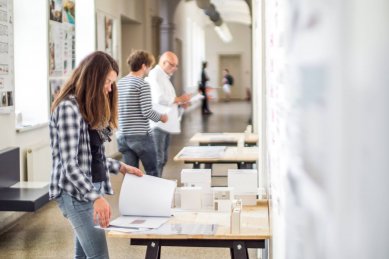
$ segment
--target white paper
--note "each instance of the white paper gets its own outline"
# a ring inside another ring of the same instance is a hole
[[[193,102],[195,102],[203,99],[205,97],[201,94],[199,93],[197,94],[192,96],[190,100],[188,101],[192,103]]]
[[[216,233],[217,225],[215,224],[166,224],[159,228],[148,231],[147,230],[147,234],[173,235],[213,235]]]
[[[34,189],[40,189],[45,187],[49,185],[49,182],[19,182],[15,184],[9,187],[12,188],[17,188]]]
[[[136,228],[132,228],[118,227],[110,226],[106,228],[103,228],[99,226],[95,226],[95,228],[102,229],[106,231],[117,231],[126,233],[141,232],[149,230],[150,229]]]
[[[225,146],[188,146],[183,148],[181,152],[180,157],[197,158],[218,158],[222,157],[226,148]]]
[[[133,229],[151,229],[160,227],[162,225],[167,222],[170,218],[168,217],[151,217],[131,216],[121,216],[110,222],[110,227],[122,228]]]
[[[161,105],[157,104],[153,104],[153,108],[163,114],[167,114],[169,120],[165,123],[159,122],[155,122],[151,120],[150,121],[150,125],[153,129],[156,126],[161,129],[170,133],[179,133],[181,132],[180,125],[180,121],[177,103],[170,106]]]
[[[172,215],[171,208],[176,183],[173,181],[147,175],[140,177],[130,174],[126,174],[122,184],[119,200],[119,210],[121,215],[130,216],[154,216],[158,217],[163,216],[167,217]]]

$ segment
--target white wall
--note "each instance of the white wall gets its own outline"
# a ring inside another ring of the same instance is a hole
[[[95,12],[95,8],[104,12],[110,14],[120,20],[121,15],[137,20],[144,20],[143,15],[154,10],[155,1],[150,1],[150,5],[147,12],[144,9],[144,5],[143,1],[115,0],[116,1],[94,0],[76,0],[76,57],[77,63],[81,60],[88,54],[96,50],[96,44]],[[15,37],[15,43],[19,49],[27,52],[18,52],[18,59],[28,63],[29,68],[21,70],[15,70],[15,80],[27,80],[32,92],[27,92],[31,98],[42,95],[47,96],[48,92],[47,80],[48,66],[47,50],[43,52],[35,52],[40,56],[32,58],[34,51],[29,44],[30,40],[42,42],[40,44],[47,45],[47,25],[48,27],[47,8],[48,2],[45,0],[40,0],[37,5],[32,5],[40,9],[29,13],[35,17],[27,19],[31,21],[39,20],[42,24],[38,29],[30,30],[35,36],[24,35],[32,39],[21,41]],[[21,153],[21,180],[27,174],[26,169],[26,149],[31,146],[41,142],[49,142],[49,130],[47,124],[40,127],[17,133],[15,125],[15,112],[8,114],[0,114],[0,149],[12,146],[16,146],[20,147]],[[17,219],[25,213],[13,212],[0,212],[0,229],[1,229]],[[113,155],[117,154],[116,141],[115,139],[106,147],[107,155]],[[34,84],[45,84],[39,89],[45,89],[47,92],[34,91]],[[14,20],[16,27],[20,20],[26,17],[18,15]],[[119,37],[118,42],[120,42],[120,21],[115,33]],[[19,93],[15,92],[16,101]],[[42,82],[37,82],[38,76]],[[148,41],[146,35],[144,41]],[[42,14],[37,16],[38,11]],[[45,97],[47,101],[49,97]],[[30,109],[32,107],[24,107]],[[43,121],[47,121],[46,117]]]
[[[388,182],[389,162],[387,158],[389,153],[389,105],[388,101],[389,32],[383,24],[388,24],[389,2],[384,0],[370,2],[361,0],[353,1],[315,1],[295,2],[283,1],[255,1],[253,13],[261,13],[260,2],[266,4],[266,36],[264,40],[266,47],[266,130],[267,137],[266,154],[266,168],[271,175],[272,259],[336,258],[389,258],[389,223],[389,203],[385,201],[389,195]]]
[[[24,123],[32,124],[46,122],[49,115],[49,110],[48,77],[48,52],[47,48],[48,30],[48,1],[42,0],[37,1],[32,6],[28,0],[16,0],[14,3],[14,47],[15,51],[14,55],[15,75],[15,109],[22,114]],[[30,8],[22,8],[28,6]]]
[[[176,26],[175,29],[174,37],[182,40],[183,46],[183,57],[179,57],[181,62],[185,68],[185,71],[183,75],[183,79],[184,85],[183,90],[188,92],[197,91],[198,85],[198,80],[200,79],[201,69],[201,62],[205,60],[205,34],[203,28],[206,17],[201,9],[199,9],[194,1],[187,2],[181,1],[177,7],[174,18],[174,22]]]

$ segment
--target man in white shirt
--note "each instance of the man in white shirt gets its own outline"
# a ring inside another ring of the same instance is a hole
[[[156,147],[157,155],[157,161],[160,177],[162,176],[162,172],[168,158],[168,148],[170,141],[170,135],[180,133],[180,122],[179,118],[178,105],[182,106],[186,108],[190,99],[190,94],[185,94],[177,97],[175,90],[170,80],[170,78],[178,68],[178,58],[173,52],[167,51],[160,57],[159,62],[149,73],[145,80],[150,84],[151,88],[153,107],[154,110],[163,114],[168,114],[169,120],[166,124],[150,121],[150,125],[152,129],[152,133]]]

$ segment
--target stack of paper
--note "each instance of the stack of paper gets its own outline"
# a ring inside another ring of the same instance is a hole
[[[180,157],[197,158],[218,158],[222,157],[226,149],[226,146],[187,146],[186,148],[185,146],[181,152]]]
[[[161,227],[147,232],[149,234],[171,235],[213,235],[215,234],[217,229],[217,225],[213,224],[166,224]]]

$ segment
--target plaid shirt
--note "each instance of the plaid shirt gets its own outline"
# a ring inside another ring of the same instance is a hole
[[[49,123],[53,164],[52,165],[51,180],[49,194],[51,200],[61,195],[62,190],[80,201],[93,201],[102,194],[100,193],[113,194],[112,186],[109,180],[109,171],[117,174],[119,172],[120,162],[109,158],[105,158],[107,180],[102,183],[102,189],[101,193],[95,190],[92,182],[91,167],[92,158],[90,146],[90,142],[87,122],[83,118],[81,114],[76,100],[74,96],[70,96],[69,98],[62,101],[53,112]]]

